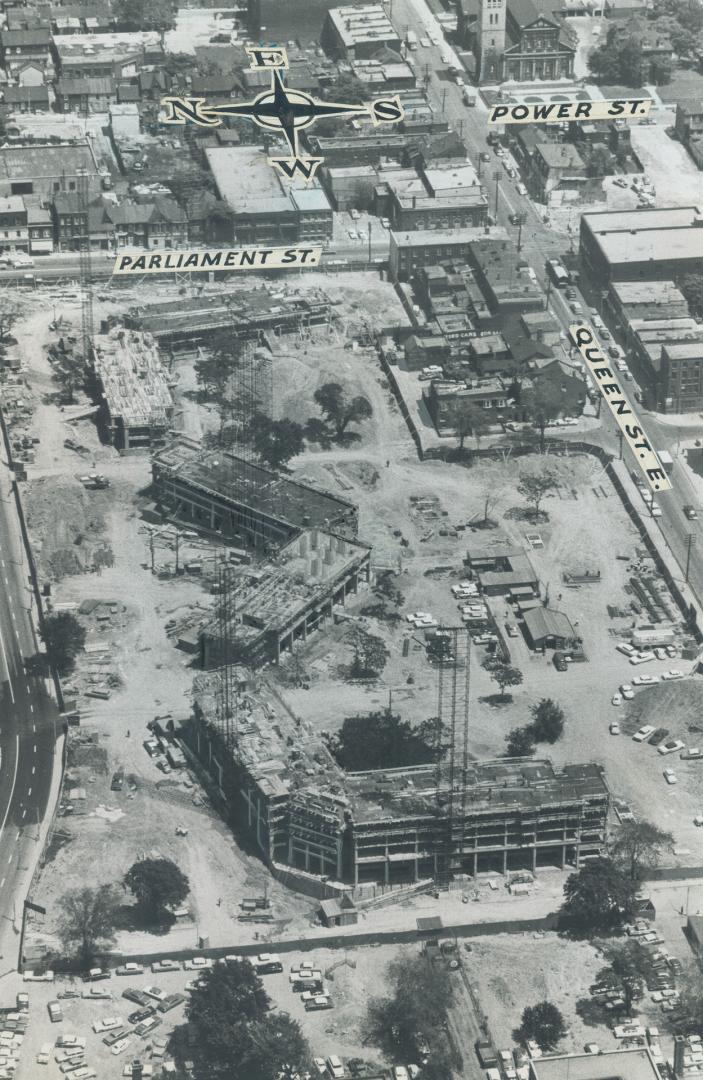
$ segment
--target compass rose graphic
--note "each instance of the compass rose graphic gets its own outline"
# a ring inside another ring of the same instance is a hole
[[[306,93],[286,87],[281,71],[288,69],[287,55],[284,48],[259,48],[247,47],[253,69],[271,69],[272,85],[252,101],[209,106],[203,98],[171,97],[163,98],[161,103],[167,111],[163,123],[183,125],[188,122],[204,127],[219,126],[226,117],[240,117],[252,120],[260,128],[276,132],[284,137],[290,150],[290,155],[285,157],[269,157],[268,162],[291,179],[298,174],[310,181],[324,158],[304,156],[299,153],[298,132],[310,126],[319,118],[365,116],[370,117],[374,124],[394,123],[403,118],[404,113],[398,97],[379,99],[363,104],[349,104],[318,101]]]

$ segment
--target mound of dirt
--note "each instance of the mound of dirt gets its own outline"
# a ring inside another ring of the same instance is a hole
[[[68,575],[81,573],[98,566],[112,565],[113,557],[111,549],[102,538],[105,528],[105,520],[100,508],[102,501],[98,493],[87,493],[75,480],[65,477],[44,477],[31,484],[25,499],[27,523],[41,574],[55,582]]]

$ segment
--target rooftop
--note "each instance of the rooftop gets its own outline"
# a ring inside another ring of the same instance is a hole
[[[102,334],[93,338],[94,366],[103,388],[103,393],[112,418],[122,417],[125,427],[144,427],[167,428],[174,403],[167,382],[167,374],[158,347],[149,335],[116,327],[108,334]]]
[[[229,452],[205,451],[196,443],[182,439],[157,453],[153,459],[156,464],[197,487],[203,487],[225,499],[241,505],[255,505],[258,512],[301,528],[335,522],[340,516],[353,508],[353,504],[338,497],[239,458]]]
[[[602,1052],[598,1054],[584,1054],[548,1056],[529,1062],[534,1080],[594,1080],[659,1080],[659,1073],[648,1049],[635,1048]]]
[[[584,162],[575,146],[570,143],[558,143],[542,141],[536,144],[535,153],[542,158],[549,168],[571,168],[579,170],[584,169]]]
[[[216,147],[206,149],[206,157],[220,196],[237,213],[278,213],[296,210],[331,210],[328,199],[318,182],[288,181],[268,164],[266,151],[254,146]]]
[[[575,636],[574,628],[565,614],[556,610],[540,607],[536,607],[525,613],[524,620],[527,628],[533,640],[552,636],[570,638]]]
[[[399,36],[381,3],[351,5],[330,9],[328,15],[345,47],[352,49],[355,45],[393,40],[398,42]]]
[[[65,176],[74,177],[82,170],[95,175],[96,168],[91,150],[86,143],[73,144],[18,146],[0,146],[0,181],[4,180],[8,181],[47,178]]]
[[[391,243],[400,248],[410,248],[441,247],[460,244],[467,245],[486,238],[485,227],[480,227],[447,230],[439,230],[391,231]],[[508,234],[504,227],[490,227],[490,236],[494,238],[507,239]]]

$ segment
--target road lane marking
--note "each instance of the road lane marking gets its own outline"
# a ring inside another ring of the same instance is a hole
[[[26,816],[26,812],[27,814],[26,807],[22,812],[22,818],[23,820]]]
[[[32,766],[32,775],[34,775],[36,770],[36,766]]]
[[[18,771],[19,757],[19,735],[16,735],[16,752],[14,772],[10,793],[5,814],[1,825],[0,826],[0,835],[2,835],[9,813],[10,807],[14,793]]]
[[[29,797],[32,793],[32,789],[30,786],[27,793]]]
[[[0,881],[0,887],[1,889],[4,885],[6,879],[4,876]]]
[[[30,704],[29,709],[30,707],[30,712],[32,713],[34,712],[34,708],[33,704]]]
[[[35,744],[33,747],[33,753],[35,753],[37,752],[37,748]]]
[[[13,704],[15,703],[15,699],[7,656],[4,643],[4,639],[0,631],[0,646],[7,671],[8,683]],[[17,630],[15,630],[15,634],[17,634]]]

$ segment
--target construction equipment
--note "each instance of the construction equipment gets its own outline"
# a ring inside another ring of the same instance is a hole
[[[463,871],[464,826],[469,758],[468,753],[470,659],[471,638],[468,629],[441,627],[439,631],[445,641],[443,660],[437,664],[437,714],[438,720],[436,738],[437,763],[436,768],[436,797],[438,809],[446,818],[446,843],[444,852],[438,851],[435,863],[435,878],[438,886],[447,888],[452,875]]]

